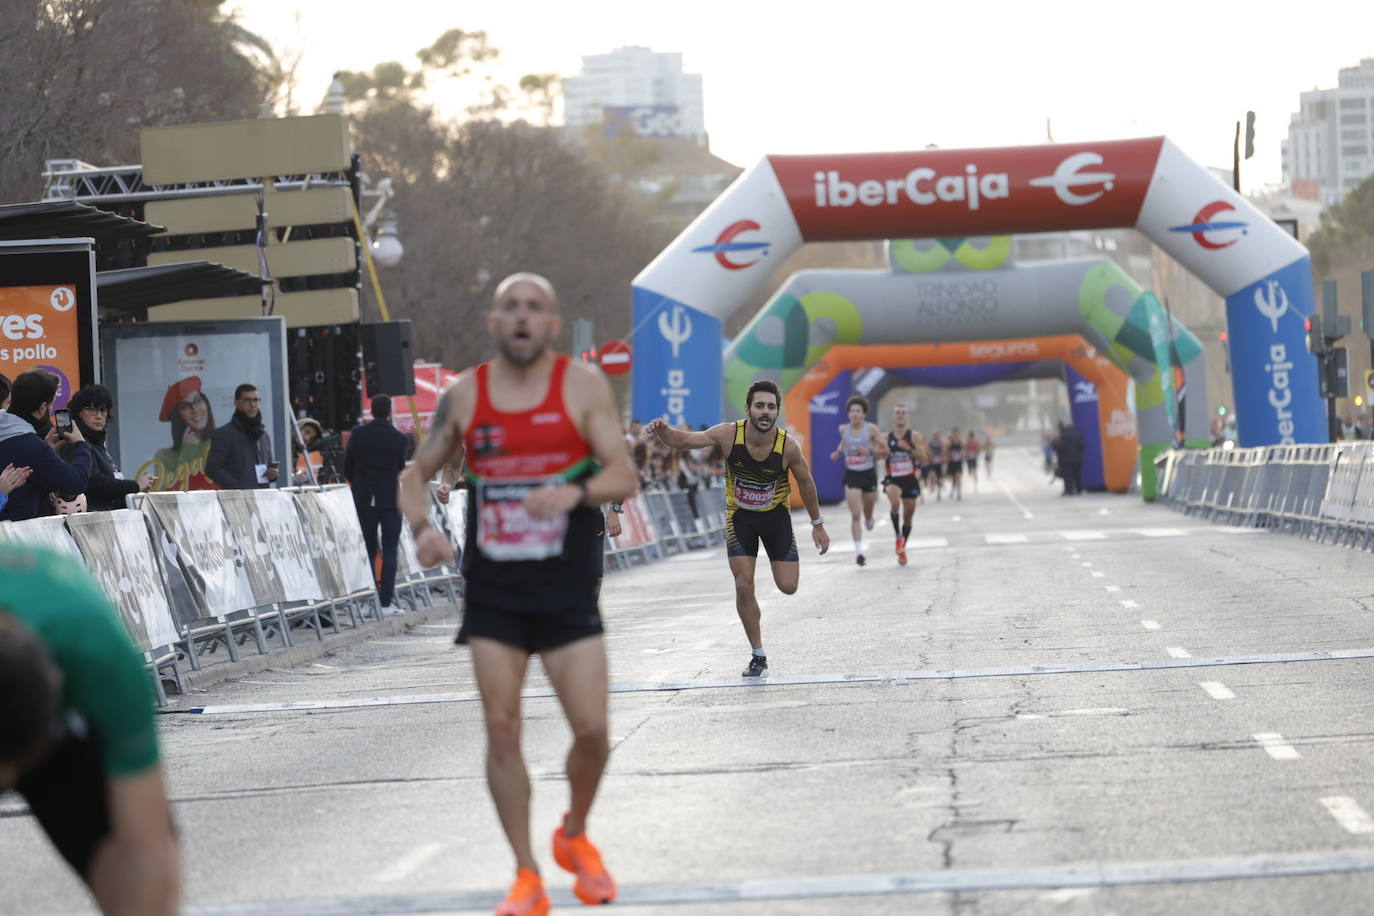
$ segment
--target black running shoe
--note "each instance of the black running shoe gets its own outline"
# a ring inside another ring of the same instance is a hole
[[[767,675],[768,664],[766,657],[760,657],[752,654],[747,668],[742,673],[742,677],[758,677]]]
[[[864,554],[860,553],[856,555],[856,561],[858,565],[862,567],[866,564],[866,559]]]

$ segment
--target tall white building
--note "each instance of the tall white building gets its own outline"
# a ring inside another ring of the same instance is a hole
[[[620,119],[639,135],[687,138],[701,146],[707,145],[703,103],[702,75],[683,72],[682,53],[657,53],[645,47],[631,46],[617,49],[609,53],[583,56],[581,74],[563,79],[564,119],[569,127],[582,128]]]
[[[1357,67],[1341,68],[1336,89],[1316,89],[1300,94],[1300,111],[1292,115],[1288,136],[1282,147],[1284,180],[1296,195],[1317,199],[1328,205],[1337,203],[1374,171],[1374,62],[1374,58],[1364,58]]]

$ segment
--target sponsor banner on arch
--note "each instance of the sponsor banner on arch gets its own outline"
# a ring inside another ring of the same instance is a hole
[[[637,364],[633,371],[633,416],[645,422],[663,416],[673,426],[687,425],[693,428],[712,425],[720,421],[722,382],[720,375],[720,357],[722,346],[722,328],[720,320],[667,297],[636,287],[633,292],[634,351],[637,355]]]
[[[805,241],[930,237],[1134,226],[1156,168],[1163,137],[1044,146],[834,155],[774,156],[768,157]]]
[[[1226,304],[1239,440],[1241,447],[1327,441],[1324,412],[1312,407],[1320,405],[1315,357],[1306,351],[1305,320],[1314,310],[1310,261],[1305,257],[1227,297]]]

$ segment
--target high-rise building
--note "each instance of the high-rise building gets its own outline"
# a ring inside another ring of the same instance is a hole
[[[1338,203],[1374,171],[1374,58],[1365,58],[1355,67],[1341,68],[1336,89],[1317,89],[1300,94],[1300,111],[1292,115],[1288,136],[1282,147],[1284,180],[1296,196],[1316,199],[1327,205]]]
[[[683,72],[682,53],[657,53],[645,47],[629,46],[608,53],[582,56],[582,73],[563,79],[564,119],[568,127],[582,129],[589,125],[604,125],[608,133],[627,127],[642,136],[685,138],[706,147],[707,141],[704,119],[702,75]]]

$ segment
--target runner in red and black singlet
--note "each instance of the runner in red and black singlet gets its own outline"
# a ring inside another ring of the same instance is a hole
[[[908,407],[900,404],[893,407],[894,429],[887,434],[888,455],[887,460],[888,475],[883,482],[890,504],[890,518],[894,531],[896,552],[901,565],[907,565],[906,542],[910,534],[917,500],[922,493],[917,470],[929,461],[922,437],[908,426],[909,418]]]
[[[616,897],[616,887],[584,829],[609,754],[607,667],[596,593],[600,571],[599,504],[620,502],[634,494],[638,483],[605,375],[548,349],[563,325],[552,286],[536,274],[515,274],[499,284],[487,323],[499,347],[496,358],[463,375],[440,399],[433,426],[401,480],[401,506],[415,533],[417,557],[425,568],[452,560],[453,554],[443,535],[429,525],[427,481],[442,467],[466,456],[470,492],[464,557],[465,607],[458,641],[470,645],[487,726],[487,779],[498,814],[516,859],[517,876],[508,896],[496,909],[497,916],[543,916],[550,907],[530,842],[530,782],[520,749],[520,697],[530,655],[538,653],[574,731],[567,767],[571,791],[570,809],[552,836],[556,863],[576,875],[573,893],[585,903],[608,903]]]

